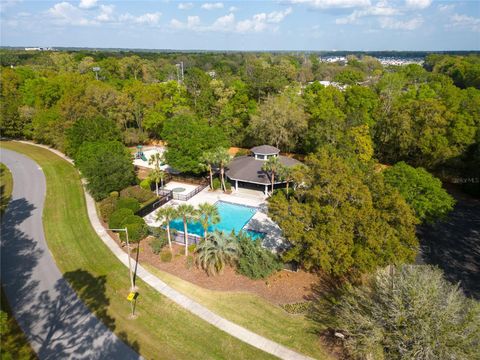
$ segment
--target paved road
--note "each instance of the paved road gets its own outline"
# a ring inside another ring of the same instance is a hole
[[[2,149],[1,160],[12,172],[14,183],[12,198],[1,225],[1,273],[2,283],[10,305],[17,320],[40,359],[142,359],[137,353],[109,330],[101,321],[91,313],[62,276],[55,263],[48,249],[43,232],[42,213],[46,190],[46,181],[41,168],[32,160],[15,152]],[[104,279],[93,276],[84,270],[80,269],[64,274],[88,297],[89,291],[93,290],[104,289]],[[95,301],[104,308],[99,311],[99,316],[113,326],[115,321],[106,315],[107,297],[97,296],[98,291],[93,291],[88,301]]]

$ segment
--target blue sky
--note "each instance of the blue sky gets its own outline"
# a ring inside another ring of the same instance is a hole
[[[54,46],[103,47],[203,50],[452,50],[480,50],[480,0],[460,1],[410,0],[293,0],[249,1],[177,1],[167,0],[147,1],[67,0],[47,1],[1,0],[0,10],[1,28],[1,46]]]

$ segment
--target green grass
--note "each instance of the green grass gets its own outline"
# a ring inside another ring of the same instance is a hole
[[[79,176],[74,167],[50,151],[29,145],[2,141],[1,146],[27,155],[41,166],[47,179],[47,194],[43,216],[46,236],[49,248],[64,276],[77,291],[87,306],[113,330],[147,359],[269,359],[273,357],[226,334],[178,306],[141,281],[137,281],[140,294],[137,305],[138,318],[132,321],[128,318],[130,307],[126,297],[129,289],[128,270],[114,256],[98,237],[89,222]]]
[[[0,352],[0,359],[10,360],[11,359],[20,359],[24,360],[37,359],[36,354],[30,346],[23,332],[17,323],[13,315],[12,314],[2,287],[0,287],[1,294],[0,295],[0,337],[1,341]]]
[[[315,324],[303,315],[291,315],[281,308],[256,295],[245,292],[231,292],[210,290],[200,287],[166,272],[160,270],[148,264],[141,264],[147,269],[172,287],[200,303],[220,315],[248,329],[299,352],[320,359],[327,359],[331,358],[321,346],[318,336],[313,331]]]
[[[13,188],[13,180],[12,175],[8,168],[2,163],[0,163],[0,217],[5,211],[11,196]]]

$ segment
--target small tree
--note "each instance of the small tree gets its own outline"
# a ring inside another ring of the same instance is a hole
[[[208,228],[210,224],[216,224],[220,222],[220,218],[218,208],[214,205],[207,203],[201,203],[198,208],[198,219],[202,226],[204,230],[204,239],[207,238],[207,234]]]
[[[182,217],[184,226],[184,230],[185,250],[185,256],[188,256],[188,221],[191,220],[195,219],[196,213],[196,212],[192,205],[186,204],[182,204],[177,207],[177,209],[178,215]]]
[[[275,176],[282,170],[283,166],[279,160],[278,157],[271,157],[262,165],[262,170],[268,173],[270,173],[271,183],[271,188],[272,194],[274,190]]]
[[[174,208],[170,206],[161,208],[157,211],[157,215],[156,219],[157,221],[161,221],[161,223],[166,225],[167,235],[169,247],[171,252],[173,253],[172,245],[171,241],[170,222],[179,216],[179,215],[178,211]]]
[[[201,241],[196,250],[197,252],[197,264],[203,268],[209,275],[214,275],[218,273],[222,273],[226,264],[233,264],[238,257],[239,248],[236,240],[232,235],[228,235],[222,232],[215,231],[215,232],[208,234],[207,238]]]
[[[281,269],[282,267],[281,263],[273,253],[262,247],[260,239],[253,241],[248,235],[243,232],[237,235],[237,238],[239,249],[239,255],[237,265],[237,272],[252,279],[261,279],[269,277],[273,273]]]
[[[425,265],[404,265],[397,267],[388,267],[377,271],[366,285],[359,287],[347,287],[339,299],[332,301],[320,301],[314,312],[324,327],[325,322],[332,327],[346,336],[345,343],[346,350],[355,358],[372,359],[473,359],[478,357],[480,340],[480,304],[473,300],[466,298],[457,285],[453,285],[444,279],[441,269]]]

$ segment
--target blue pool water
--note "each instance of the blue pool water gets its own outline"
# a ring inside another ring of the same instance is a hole
[[[211,232],[215,230],[222,231],[229,233],[233,230],[235,233],[239,233],[252,217],[256,213],[257,209],[252,207],[234,204],[222,201],[218,201],[214,204],[218,209],[220,217],[220,222],[217,224],[209,226],[208,231]],[[199,222],[188,222],[188,233],[200,236],[203,236],[204,231],[203,228]],[[183,223],[182,219],[177,219],[170,222],[170,228],[183,232]],[[263,238],[265,234],[252,231],[246,231],[252,239]]]

